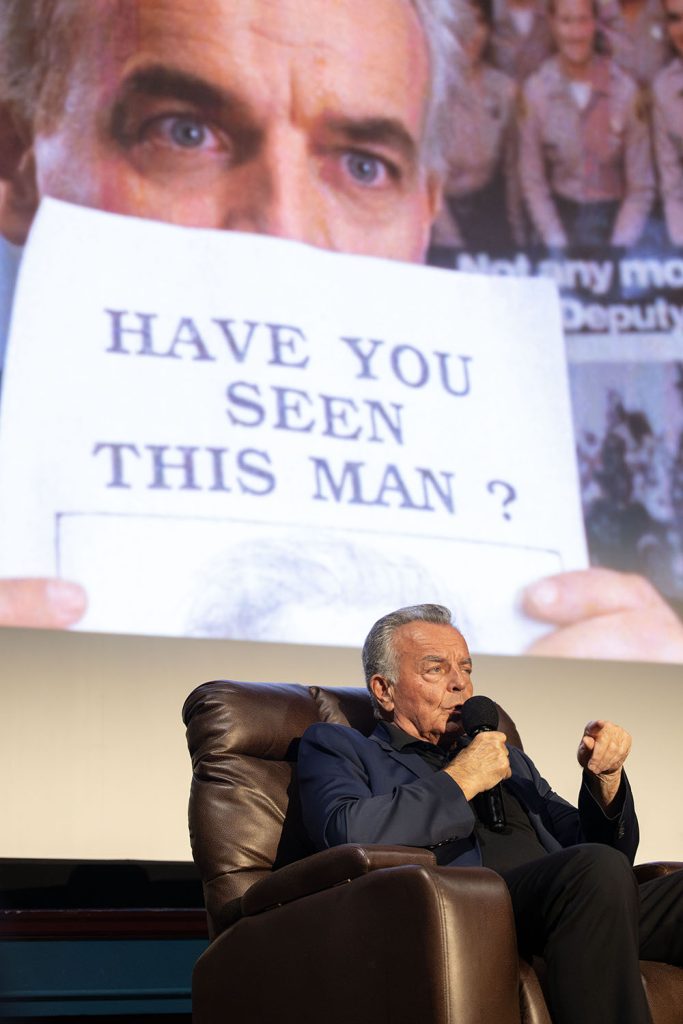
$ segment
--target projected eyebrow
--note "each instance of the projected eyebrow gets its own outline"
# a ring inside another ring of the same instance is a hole
[[[130,115],[137,101],[148,99],[165,99],[183,102],[201,111],[205,115],[217,120],[228,120],[245,128],[250,127],[255,139],[257,135],[253,117],[247,104],[234,93],[218,88],[199,77],[162,65],[153,65],[136,70],[123,84],[121,92],[114,105],[111,117],[112,133],[126,140],[130,132]]]
[[[330,116],[324,120],[327,127],[345,138],[351,144],[361,147],[365,145],[378,145],[385,146],[399,153],[406,162],[414,165],[417,161],[418,149],[415,141],[409,132],[399,120],[388,118],[356,118]]]

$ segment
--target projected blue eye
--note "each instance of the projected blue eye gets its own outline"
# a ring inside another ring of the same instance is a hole
[[[206,143],[209,134],[205,125],[198,121],[192,118],[183,118],[178,117],[169,119],[168,132],[171,140],[178,145],[184,148],[199,148]]]
[[[349,153],[344,160],[350,176],[362,185],[373,185],[385,183],[387,175],[387,170],[382,160],[364,153]]]
[[[201,119],[192,115],[176,114],[169,114],[151,119],[143,127],[141,133],[141,140],[165,146],[172,150],[181,151],[217,151],[223,147],[220,137]]]

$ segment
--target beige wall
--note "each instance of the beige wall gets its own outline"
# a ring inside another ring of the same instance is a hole
[[[0,634],[2,827],[0,857],[187,859],[190,855],[185,821],[190,768],[179,710],[193,686],[212,678],[346,684],[360,683],[358,651],[215,641],[192,641],[4,630]],[[629,766],[641,823],[640,859],[683,858],[683,802],[681,798],[681,723],[683,719],[683,669],[679,666],[652,666],[523,658],[513,659],[480,656],[475,659],[475,689],[496,698],[514,716],[528,752],[560,793],[573,800],[579,779],[574,753],[584,724],[590,717],[610,717],[634,733],[634,745]]]

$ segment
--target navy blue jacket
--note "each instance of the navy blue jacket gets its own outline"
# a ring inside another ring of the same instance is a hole
[[[474,831],[475,817],[459,785],[443,771],[434,771],[417,752],[394,750],[381,723],[368,738],[346,726],[318,723],[308,728],[301,741],[299,756],[299,784],[304,823],[316,850],[346,843],[404,845],[435,849],[449,843],[447,864],[461,866],[478,866],[482,862]],[[601,842],[620,850],[633,862],[638,842],[638,826],[630,788],[625,777],[620,794],[620,810],[613,819],[606,816],[584,783],[581,787],[578,810],[551,790],[530,759],[515,747],[509,748],[512,777],[504,783],[526,810],[543,847],[550,853],[581,842]]]

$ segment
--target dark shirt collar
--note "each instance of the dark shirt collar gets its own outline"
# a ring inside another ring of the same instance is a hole
[[[445,767],[457,750],[457,746],[453,751],[446,752],[439,746],[417,738],[409,734],[393,722],[382,721],[380,724],[385,733],[389,743],[398,752],[415,752],[436,769]]]

